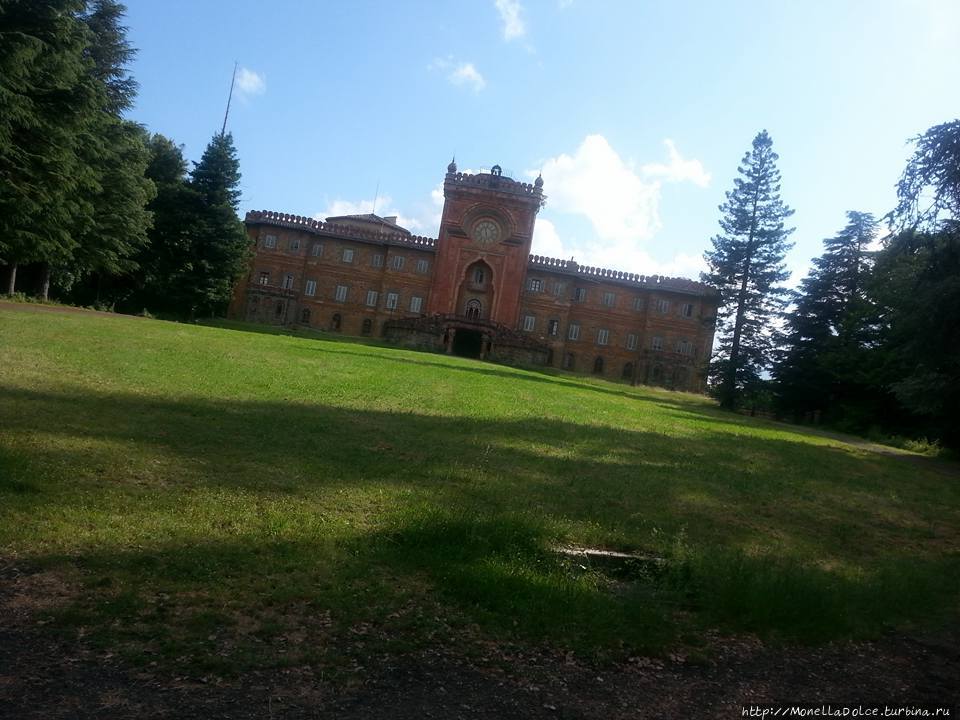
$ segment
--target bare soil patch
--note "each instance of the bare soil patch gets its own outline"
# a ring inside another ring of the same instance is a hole
[[[45,594],[63,592],[60,584],[48,575],[22,573],[9,564],[0,574],[0,718],[385,718],[389,719],[438,718],[737,718],[744,703],[956,703],[960,668],[960,638],[955,634],[937,637],[890,636],[876,642],[834,644],[817,648],[769,645],[752,638],[710,638],[708,661],[675,654],[665,659],[636,657],[615,665],[595,663],[547,648],[533,649],[501,643],[472,643],[470,647],[438,647],[402,656],[378,655],[340,671],[334,680],[321,668],[306,666],[249,672],[237,678],[187,677],[127,665],[111,654],[59,637],[37,623],[37,610],[46,606]]]

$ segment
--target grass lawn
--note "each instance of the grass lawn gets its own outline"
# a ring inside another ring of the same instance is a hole
[[[706,398],[396,349],[338,338],[289,336],[240,325],[193,326],[133,318],[0,305],[0,558],[32,572],[38,620],[141,662],[188,664],[200,670],[230,672],[253,666],[309,662],[343,668],[373,652],[400,652],[429,643],[505,641],[552,646],[605,657],[702,645],[707,631],[758,633],[767,639],[809,642],[880,634],[890,627],[931,626],[955,620],[960,587],[960,488],[956,474],[908,453],[883,453],[797,428],[723,414]],[[622,575],[567,559],[553,549],[573,545],[637,552],[665,559]]]

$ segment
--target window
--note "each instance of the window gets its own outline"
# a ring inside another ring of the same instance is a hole
[[[604,292],[602,298],[602,304],[605,306],[612,307],[615,303],[615,294],[612,292]]]
[[[593,367],[593,374],[603,374],[604,370],[604,361],[603,357],[597,356],[595,360]]]
[[[323,247],[322,243],[314,243],[311,248],[311,255],[315,257],[319,257],[322,255]]]
[[[543,283],[541,279],[533,278],[529,282],[529,290],[532,292],[542,292],[543,287]]]
[[[303,308],[301,311],[301,323],[305,324],[309,324],[311,315],[311,312],[309,308]]]
[[[298,251],[300,248],[300,238],[291,238],[288,244],[289,250],[294,251]]]
[[[553,285],[553,292],[554,296],[560,297],[564,294],[565,290],[565,284],[561,282],[555,282]]]
[[[335,300],[338,302],[346,302],[348,295],[348,286],[338,285],[337,284],[335,292]]]
[[[417,261],[416,270],[419,274],[424,274],[428,273],[429,269],[429,261],[425,259],[421,259]]]
[[[338,331],[341,329],[341,325],[342,319],[340,313],[336,313],[331,317],[330,329],[333,331]]]
[[[314,296],[316,293],[316,280],[307,280],[305,288],[305,295],[310,296]]]
[[[624,366],[622,372],[622,378],[625,379],[632,380],[633,376],[633,367],[634,367],[632,362],[627,362]]]
[[[371,334],[372,330],[372,321],[369,317],[363,320],[361,334],[368,337]]]
[[[396,310],[398,305],[399,299],[399,293],[392,292],[387,294],[386,299],[386,309],[391,310]]]
[[[636,296],[633,301],[633,309],[639,311],[643,309],[643,298],[640,296]]]
[[[575,288],[573,298],[574,302],[585,302],[586,298],[586,288]]]
[[[665,314],[669,312],[670,304],[669,300],[658,299],[656,303],[656,308],[661,314]]]
[[[278,301],[275,309],[275,313],[277,317],[281,317],[284,313],[285,309],[285,305],[283,301]]]
[[[527,332],[532,332],[535,328],[536,321],[535,316],[530,315],[526,315],[523,319],[523,330]]]
[[[681,315],[684,317],[689,318],[693,316],[693,304],[687,303],[681,306]]]
[[[372,266],[376,268],[381,268],[383,265],[384,256],[378,253],[372,255],[371,262]]]
[[[354,250],[349,248],[344,248],[342,251],[342,262],[347,263],[352,263],[354,259]]]
[[[375,307],[377,304],[378,296],[378,292],[374,290],[368,290],[366,296],[366,305],[370,307]]]
[[[410,307],[409,305],[410,312],[417,313],[421,313],[423,298],[418,296],[413,296],[410,300]]]
[[[277,239],[275,235],[269,234],[264,236],[264,247],[269,248],[276,248],[277,243]]]
[[[578,340],[580,333],[580,328],[579,324],[575,323],[571,323],[568,328],[568,340]]]
[[[478,285],[482,285],[485,280],[485,273],[483,268],[479,267],[474,269],[473,278],[474,283]]]
[[[570,353],[565,353],[563,360],[563,368],[569,370],[574,369],[575,365],[575,358],[574,354]]]
[[[651,348],[656,351],[661,351],[663,348],[663,338],[654,336],[651,340]]]
[[[548,327],[548,334],[553,337],[557,337],[559,330],[559,321],[556,319],[550,319]]]
[[[597,345],[608,345],[609,341],[609,330],[605,329],[599,329],[597,333]]]
[[[627,334],[626,346],[628,350],[636,350],[638,342],[638,338],[636,334]]]
[[[294,284],[294,275],[289,273],[285,275],[282,286],[283,289],[292,289]]]
[[[390,265],[392,269],[397,270],[402,270],[404,266],[405,260],[405,256],[396,255],[391,258]]]
[[[269,272],[261,271],[259,275],[258,281],[260,285],[269,285]]]
[[[481,315],[482,306],[479,300],[475,299],[472,299],[467,302],[465,309],[465,314],[467,319],[476,321],[480,319]]]
[[[676,352],[685,355],[691,355],[693,350],[692,343],[688,340],[684,339],[677,342],[676,348]]]

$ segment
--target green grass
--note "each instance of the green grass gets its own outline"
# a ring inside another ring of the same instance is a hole
[[[270,664],[314,662],[340,668],[367,654],[453,641],[544,643],[604,656],[663,651],[677,643],[697,644],[709,628],[805,642],[874,635],[894,626],[928,626],[954,618],[960,593],[960,490],[955,472],[910,454],[886,455],[796,428],[721,413],[705,398],[557,374],[535,372],[317,335],[271,333],[247,326],[204,327],[133,318],[0,307],[0,555],[34,571],[38,589],[54,579],[61,590],[38,610],[59,633],[66,629],[142,662],[174,662],[217,673]],[[638,551],[667,559],[657,570],[624,578],[581,566],[552,552],[560,544]]]

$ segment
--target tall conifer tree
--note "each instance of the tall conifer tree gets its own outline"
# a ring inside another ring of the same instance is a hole
[[[796,307],[787,320],[784,349],[774,371],[778,388],[778,402],[782,410],[798,415],[805,412],[824,411],[829,419],[837,419],[839,409],[852,403],[865,408],[863,401],[871,392],[869,347],[876,339],[876,312],[867,292],[875,254],[868,249],[877,234],[878,222],[870,213],[849,211],[847,224],[839,234],[824,241],[824,253],[813,261],[813,268],[802,282],[796,297]]]
[[[41,3],[30,0],[5,0],[0,7],[0,188],[0,261],[8,266],[7,292],[14,292],[18,266],[30,263],[67,264],[76,249],[75,229],[91,224],[94,210],[89,198],[97,182],[95,174],[83,159],[82,137],[101,106],[103,90],[90,73],[90,63],[83,57],[90,40],[86,27],[76,19],[84,4],[78,0],[50,0]]]
[[[192,241],[191,259],[184,274],[189,296],[185,309],[190,316],[197,314],[214,314],[225,310],[236,282],[246,269],[250,252],[250,245],[243,223],[238,216],[241,174],[231,133],[218,133],[211,139],[200,161],[191,172],[188,187],[194,194],[194,211],[189,234]]]
[[[733,190],[726,193],[726,200],[719,208],[721,233],[712,239],[713,249],[704,254],[709,270],[701,279],[721,289],[723,301],[718,313],[719,345],[711,366],[711,377],[722,406],[732,410],[744,389],[759,382],[770,363],[772,347],[771,322],[782,307],[787,292],[780,284],[789,277],[782,260],[790,247],[787,238],[793,229],[785,227],[785,222],[794,212],[780,199],[780,174],[776,164],[778,156],[773,150],[771,138],[765,130],[757,135],[741,163]]]

